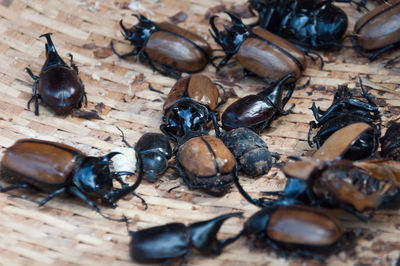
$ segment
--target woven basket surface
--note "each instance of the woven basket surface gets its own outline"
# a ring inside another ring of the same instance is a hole
[[[1,157],[5,149],[21,138],[37,138],[61,142],[75,147],[90,155],[99,156],[123,145],[117,126],[122,129],[128,142],[133,145],[145,132],[158,132],[162,117],[162,105],[175,79],[163,76],[133,58],[121,59],[111,52],[110,43],[114,39],[117,48],[128,52],[131,47],[123,39],[119,24],[121,19],[129,26],[137,22],[131,13],[140,13],[155,21],[178,20],[179,25],[206,38],[215,50],[219,48],[209,35],[208,16],[218,12],[221,20],[227,17],[220,11],[229,10],[246,13],[245,1],[223,0],[216,1],[162,0],[131,1],[127,0],[69,0],[0,0],[0,141]],[[0,265],[132,265],[128,250],[130,239],[124,224],[105,220],[79,199],[67,197],[57,197],[41,207],[31,202],[0,193]],[[278,118],[261,134],[271,151],[280,153],[284,163],[289,155],[311,154],[313,150],[307,143],[308,124],[313,118],[310,108],[313,101],[324,110],[330,105],[337,85],[348,84],[350,88],[359,88],[358,75],[362,77],[370,93],[375,97],[381,111],[384,132],[389,121],[398,119],[400,114],[400,64],[385,67],[385,61],[399,55],[398,51],[389,52],[372,62],[358,55],[354,49],[344,48],[339,51],[320,52],[326,63],[322,71],[318,63],[308,59],[308,67],[297,84],[305,84],[310,78],[310,84],[296,91],[288,104],[295,104],[292,114]],[[171,169],[156,183],[143,182],[136,192],[146,200],[149,206],[146,211],[137,198],[119,200],[116,210],[101,206],[102,212],[113,217],[127,216],[132,219],[129,229],[136,230],[172,222],[188,223],[207,219],[233,211],[243,211],[246,218],[259,209],[247,203],[234,187],[224,196],[217,198],[187,188]],[[28,66],[35,74],[39,73],[45,58],[45,39],[38,36],[50,31],[60,56],[67,60],[68,53],[72,54],[80,71],[79,75],[86,87],[88,105],[84,110],[97,110],[102,120],[89,120],[71,116],[57,116],[47,107],[40,104],[40,117],[27,108],[27,101],[31,98],[33,81],[24,69]],[[400,211],[378,211],[370,222],[364,223],[343,212],[334,211],[344,222],[346,228],[357,235],[352,250],[333,255],[327,261],[329,265],[395,265],[400,253]],[[292,257],[283,260],[271,249],[250,249],[251,242],[243,237],[224,250],[223,254],[215,258],[205,257],[195,253],[189,257],[188,265],[320,265],[318,261]],[[209,65],[203,72],[241,97],[259,91],[264,84],[258,78],[244,77],[239,67],[229,66],[219,74]],[[283,189],[286,177],[274,166],[268,174],[256,179],[239,176],[244,187],[253,197],[261,197],[259,192]],[[244,220],[235,218],[228,221],[221,229],[219,237],[227,237],[239,231]],[[352,32],[356,20],[363,15],[354,5],[339,3],[349,16],[348,35]],[[41,198],[45,195],[23,191],[27,196]],[[236,99],[231,97],[219,112]],[[164,94],[149,90],[150,84]],[[373,8],[378,4],[369,0],[368,7]],[[255,18],[246,18],[245,22],[252,22]],[[169,193],[170,188],[180,185]],[[347,38],[344,44],[351,45]]]

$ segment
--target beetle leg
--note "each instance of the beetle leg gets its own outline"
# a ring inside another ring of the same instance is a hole
[[[28,68],[26,68],[27,73],[31,76],[32,79],[34,79],[34,84],[32,90],[33,90],[33,94],[31,98],[28,102],[27,104],[27,108],[30,109],[30,104],[33,99],[35,102],[35,115],[39,116],[39,105],[38,100],[40,97],[40,96],[37,92],[37,86],[39,81],[39,77],[33,74],[31,70]]]
[[[313,142],[311,140],[311,136],[313,128],[315,128],[320,127],[313,121],[312,121],[308,124],[310,125],[308,135],[308,143],[310,147],[313,147]]]
[[[367,58],[371,61],[374,61],[378,56],[387,51],[400,45],[400,42],[396,43],[394,43],[386,46],[381,49],[371,56],[370,56]]]
[[[70,60],[70,64],[72,68],[76,73],[77,75],[79,72],[77,65],[73,62],[73,56],[70,52],[69,54]]]
[[[300,249],[296,249],[293,254],[296,256],[303,257],[311,258],[321,262],[321,263],[325,263],[325,259],[321,257],[316,255],[311,252],[304,250]]]
[[[126,145],[128,146],[126,147],[133,148],[126,140],[124,134],[124,133],[117,125],[116,127],[121,133],[122,142]]]
[[[45,204],[50,200],[54,198],[56,196],[66,191],[66,188],[64,187],[61,188],[55,191],[50,194],[44,199],[38,203],[39,205],[39,207],[44,205]]]
[[[221,138],[222,136],[221,131],[220,133],[219,127],[220,127],[217,121],[217,119],[215,113],[216,112],[210,112],[211,119],[212,119],[215,131],[215,133],[217,138]]]
[[[233,54],[229,53],[231,54],[227,54],[221,61],[217,66],[217,71],[222,67],[226,65],[229,60],[233,57]]]
[[[280,256],[286,259],[288,258],[288,254],[281,249],[275,242],[268,238],[266,240],[267,245],[269,246],[276,251],[279,255]]]
[[[125,222],[126,220],[126,218],[125,217],[120,219],[118,219],[107,216],[101,212],[101,211],[97,205],[93,202],[83,193],[77,188],[75,187],[70,187],[69,190],[70,192],[85,202],[93,209],[103,217],[109,220],[121,222]]]
[[[385,68],[386,68],[390,65],[393,65],[397,59],[400,59],[400,55],[392,59],[387,61],[385,64]]]
[[[111,41],[110,46],[113,52],[114,53],[120,58],[125,58],[130,56],[134,56],[138,55],[139,51],[140,53],[141,47],[138,47],[130,52],[123,54],[118,53],[115,49],[114,46],[113,41],[112,43]]]
[[[36,189],[35,187],[29,184],[14,184],[12,185],[11,185],[7,187],[1,187],[0,185],[0,192],[5,192],[16,189],[22,188],[26,189],[28,188],[32,188]]]

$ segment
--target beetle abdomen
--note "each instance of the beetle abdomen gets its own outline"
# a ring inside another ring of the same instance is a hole
[[[357,35],[356,42],[359,46],[366,50],[375,50],[400,41],[400,0],[391,1],[389,6],[387,3],[383,4],[366,14],[360,19],[359,19],[354,28]]]
[[[311,247],[322,247],[332,245],[339,241],[343,234],[344,230],[339,220],[328,213],[318,209],[302,206],[291,206],[278,209],[271,214],[266,230],[268,237],[275,241],[288,245],[299,245],[303,248]]]
[[[33,185],[37,184],[52,185],[62,184],[66,182],[74,169],[78,156],[82,154],[75,149],[66,145],[61,144],[48,141],[43,141],[32,139],[24,139],[18,141],[6,150],[1,163],[2,170],[2,174],[1,178],[11,183],[28,183]],[[43,185],[38,187],[43,188]]]
[[[172,67],[174,69],[191,73],[201,71],[208,63],[208,59],[204,52],[192,43],[182,37],[174,35],[168,32],[163,31],[159,31],[153,33],[150,37],[144,49],[144,50],[151,59],[158,63]]]
[[[74,70],[68,68],[63,66],[55,66],[41,73],[38,86],[40,96],[44,103],[51,107],[54,111],[60,114],[68,113],[74,108],[80,106],[83,99],[84,94],[84,90]]]

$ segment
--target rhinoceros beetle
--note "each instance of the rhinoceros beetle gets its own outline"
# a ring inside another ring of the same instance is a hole
[[[132,56],[140,55],[145,62],[149,64],[152,69],[164,75],[170,75],[178,79],[182,72],[192,73],[201,71],[209,63],[212,51],[208,43],[201,37],[189,31],[167,22],[157,23],[152,22],[142,15],[132,14],[139,20],[138,24],[129,29],[124,26],[122,20],[120,22],[124,37],[136,48],[130,52],[125,54],[120,54],[116,52],[112,42],[111,47],[116,54],[121,58]]]
[[[389,50],[400,46],[400,25],[399,21],[400,13],[400,0],[391,0],[384,3],[366,14],[358,20],[354,27],[354,35],[352,39],[353,47],[362,55],[369,58],[369,60],[373,61],[381,54]]]
[[[298,44],[319,49],[325,49],[331,47],[343,47],[340,43],[347,28],[348,22],[347,16],[343,10],[333,5],[332,2],[356,2],[348,0],[274,0],[249,0],[249,8],[258,12],[258,20],[257,25],[263,28]]]
[[[191,131],[195,131],[204,132],[204,126],[208,124],[209,121],[212,121],[215,129],[216,135],[220,137],[219,127],[217,120],[215,109],[221,104],[225,102],[223,98],[219,103],[219,92],[217,87],[207,76],[198,74],[179,79],[174,85],[169,93],[167,98],[164,103],[163,107],[164,113],[162,124],[159,129],[173,141],[176,142],[186,134]]]
[[[277,81],[287,74],[293,73],[295,77],[292,78],[292,81],[298,79],[306,67],[306,59],[304,54],[297,48],[282,38],[259,27],[251,29],[244,25],[240,18],[233,14],[227,13],[231,19],[233,24],[230,28],[224,24],[225,32],[221,32],[216,28],[215,23],[216,16],[210,17],[210,23],[212,30],[210,32],[216,43],[220,44],[226,55],[220,62],[217,67],[218,69],[226,65],[231,58],[236,54],[236,58],[241,65],[245,68],[245,70],[262,78],[268,83]]]
[[[70,54],[70,67],[65,63],[58,54],[50,37],[51,33],[40,35],[40,37],[45,37],[47,41],[46,48],[46,60],[40,72],[39,76],[34,75],[30,69],[26,68],[27,73],[34,79],[33,91],[33,95],[27,104],[28,109],[30,109],[30,103],[34,100],[35,108],[35,115],[39,116],[39,99],[56,113],[62,115],[70,113],[72,109],[81,107],[83,101],[85,101],[87,105],[87,100],[84,85],[78,75],[78,67],[74,64],[72,55]]]
[[[292,107],[288,110],[284,110],[284,107],[290,98],[295,88],[295,83],[285,83],[295,76],[292,74],[288,74],[277,82],[256,95],[249,95],[239,99],[226,108],[222,115],[222,127],[226,130],[231,130],[235,128],[244,127],[249,128],[259,133],[261,133],[263,129],[267,127],[273,119],[280,115],[284,115],[289,114]],[[283,98],[283,92],[285,88],[288,90],[285,96]]]
[[[213,196],[221,196],[225,194],[233,183],[234,176],[238,176],[238,167],[235,158],[230,151],[219,138],[206,135],[198,135],[194,134],[189,136],[187,135],[177,147],[176,159],[179,173],[188,187],[192,189],[200,189]]]
[[[385,158],[389,158],[398,161],[400,161],[400,123],[393,123],[387,130],[385,134],[381,139],[381,156]]]
[[[277,206],[273,206],[265,207],[251,216],[245,223],[242,232],[243,235],[250,236],[254,236],[256,244],[262,242],[276,251],[282,256],[287,257],[287,251],[292,255],[295,255],[312,258],[322,261],[325,259],[318,255],[328,254],[339,251],[343,243],[344,229],[342,224],[339,219],[324,210],[319,208],[302,205]]]
[[[328,109],[324,111],[316,107],[314,102],[311,108],[314,117],[317,122],[311,121],[308,137],[308,144],[312,147],[314,142],[318,148],[336,131],[350,124],[360,122],[365,122],[369,124],[374,128],[373,132],[367,131],[363,138],[359,138],[358,148],[352,153],[354,154],[361,151],[355,151],[361,148],[363,153],[369,153],[369,156],[374,155],[378,147],[381,129],[381,119],[378,107],[372,98],[364,88],[360,78],[360,82],[362,90],[362,96],[366,101],[354,97],[346,85],[342,86],[338,86],[338,90],[335,94],[332,104]],[[318,132],[311,141],[311,133],[314,128],[321,128]]]
[[[141,170],[136,181],[131,187],[119,178],[122,175],[132,175],[133,173],[123,171],[119,172],[111,172],[109,168],[110,159],[118,153],[113,152],[99,158],[95,157],[87,156],[80,151],[70,146],[59,143],[34,139],[21,139],[6,150],[1,162],[1,179],[12,184],[6,187],[0,186],[0,192],[4,192],[21,188],[28,189],[32,189],[49,193],[46,198],[40,201],[28,198],[23,195],[17,197],[35,202],[41,206],[45,204],[56,196],[66,192],[74,195],[82,200],[102,216],[110,220],[121,221],[125,221],[125,219],[115,219],[104,215],[98,207],[90,198],[99,198],[111,207],[115,209],[117,201],[126,195],[134,192],[141,182],[143,174]],[[122,185],[122,189],[113,189],[113,179],[115,179]]]
[[[400,205],[400,201],[394,200],[400,196],[399,191],[400,178],[388,173],[396,164],[379,164],[372,161],[368,164],[371,168],[373,164],[380,171],[376,170],[367,171],[366,166],[362,167],[351,161],[342,159],[351,145],[357,138],[356,134],[360,135],[371,126],[365,123],[356,123],[341,129],[334,133],[312,157],[311,159],[304,158],[299,161],[288,163],[282,169],[288,179],[284,191],[266,192],[264,193],[270,196],[278,195],[278,199],[269,201],[265,198],[255,199],[246,193],[235,176],[234,181],[240,193],[250,202],[255,205],[262,207],[280,204],[283,202],[288,203],[300,203],[324,206],[334,208],[339,208],[349,212],[355,215],[363,221],[367,221],[373,214],[376,209],[391,204],[394,206]],[[387,170],[378,177],[378,171],[380,174],[383,170]],[[364,215],[366,211],[371,211],[369,215]],[[400,177],[400,167],[397,172]]]
[[[268,172],[272,166],[272,158],[278,159],[281,157],[277,153],[269,151],[266,143],[262,140],[260,136],[253,131],[247,128],[238,128],[233,130],[232,130],[225,133],[222,139],[224,143],[227,147],[232,153],[236,159],[240,169],[248,175],[254,177],[262,175],[268,173]]]
[[[242,212],[237,212],[219,216],[210,220],[193,223],[187,226],[181,223],[172,223],[136,231],[130,231],[131,240],[130,245],[130,253],[131,257],[135,262],[144,263],[165,263],[162,265],[167,265],[175,258],[183,257],[182,266],[191,253],[193,248],[197,250],[204,255],[211,255],[215,256],[220,254],[225,247],[233,242],[240,237],[240,233],[236,235],[223,240],[217,240],[217,234],[224,221],[232,217],[242,217]]]

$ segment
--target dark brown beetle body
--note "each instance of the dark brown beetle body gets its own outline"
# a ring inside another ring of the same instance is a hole
[[[226,193],[233,182],[233,175],[236,174],[236,162],[234,157],[229,150],[220,139],[210,136],[201,136],[189,139],[179,147],[176,157],[177,163],[182,171],[182,177],[189,188],[201,189],[212,195],[220,196]]]
[[[258,134],[251,130],[246,128],[238,128],[228,132],[224,135],[222,140],[227,147],[232,153],[235,157],[240,168],[243,171],[248,175],[254,177],[262,175],[267,173],[270,169],[272,165],[272,157],[279,159],[279,154],[269,152],[267,145],[261,138]]]
[[[219,127],[217,120],[217,114],[215,110],[219,105],[225,102],[223,98],[219,103],[219,92],[217,87],[206,75],[197,74],[182,78],[181,78],[176,82],[169,93],[167,98],[164,103],[163,107],[164,113],[162,126],[160,126],[160,130],[172,140],[176,142],[190,131],[197,131],[202,132],[204,127],[212,121],[215,129],[216,135],[220,136]]]
[[[26,69],[28,73],[35,81],[32,98],[28,101],[28,108],[29,110],[31,100],[34,100],[35,106],[35,114],[39,116],[39,107],[38,103],[39,99],[45,104],[49,106],[52,110],[58,114],[63,115],[70,113],[75,108],[80,108],[84,99],[86,96],[83,83],[78,76],[78,69],[72,60],[72,54],[71,57],[71,67],[66,64],[59,56],[50,37],[51,33],[41,35],[41,37],[46,37],[47,41],[46,48],[46,61],[42,68],[39,76],[35,76],[29,68]]]
[[[210,22],[213,31],[212,35],[215,41],[222,47],[226,54],[222,61],[219,63],[218,67],[225,66],[232,56],[236,54],[237,59],[245,69],[269,82],[274,82],[291,73],[295,74],[291,81],[298,79],[306,67],[306,60],[304,54],[297,48],[285,40],[261,28],[257,27],[251,30],[244,25],[240,18],[227,12],[227,14],[231,17],[233,25],[232,27],[225,26],[226,32],[219,31],[215,26],[214,21],[216,16],[211,17]]]
[[[114,49],[112,44],[113,51],[121,58],[134,55],[140,55],[142,59],[150,65],[153,69],[165,75],[171,75],[175,77],[179,77],[181,72],[186,72],[191,73],[201,71],[207,65],[212,54],[212,51],[208,43],[201,37],[193,33],[168,22],[163,22],[157,24],[140,15],[133,15],[138,18],[139,23],[130,29],[125,28],[121,19],[120,23],[125,39],[129,40],[136,48],[130,53],[119,55]]]
[[[385,134],[381,139],[381,156],[385,158],[389,158],[398,161],[400,161],[400,123],[393,123],[387,130]]]
[[[100,209],[88,198],[100,198],[111,207],[116,207],[116,203],[119,199],[128,194],[133,192],[139,185],[141,181],[143,173],[140,173],[138,178],[134,185],[129,186],[120,180],[118,176],[132,174],[129,172],[110,172],[109,165],[110,159],[118,153],[110,153],[102,157],[88,157],[78,150],[70,146],[58,143],[33,139],[23,139],[18,141],[12,146],[7,149],[1,161],[1,179],[13,185],[6,187],[0,187],[1,192],[22,188],[34,189],[45,192],[49,194],[46,198],[39,202],[32,200],[40,205],[43,205],[54,197],[65,192],[69,192],[84,201],[100,214],[107,219],[116,220],[103,215]],[[113,189],[112,179],[119,181],[123,187],[122,189]],[[24,195],[20,198],[28,199]]]
[[[371,60],[373,60],[381,54],[386,51],[393,48],[399,47],[400,43],[400,0],[392,0],[387,3],[384,3],[373,10],[366,14],[357,21],[354,28],[355,36],[353,39],[353,45],[363,56],[367,56]],[[365,52],[372,52],[372,55],[369,55]]]
[[[288,80],[294,77],[292,74],[288,74],[270,87],[255,95],[248,95],[239,99],[226,108],[222,115],[222,127],[226,130],[230,130],[241,127],[249,128],[260,134],[270,123],[271,121],[279,115],[286,115],[291,111],[285,111],[284,107],[290,98],[294,90],[294,83],[285,84]],[[288,89],[287,94],[283,97],[284,88]]]
[[[326,254],[338,251],[344,232],[343,224],[337,218],[322,209],[299,205],[292,205],[288,206],[268,207],[262,209],[250,217],[244,225],[243,234],[248,236],[253,235],[259,240],[274,248],[277,252],[286,257],[286,251],[291,251],[291,254],[296,255],[310,257],[321,260],[323,260],[315,254]]]

